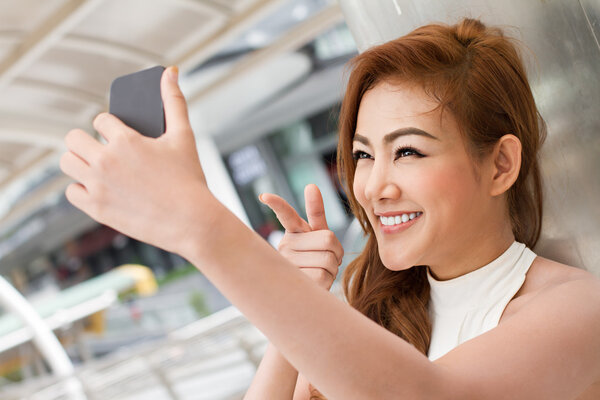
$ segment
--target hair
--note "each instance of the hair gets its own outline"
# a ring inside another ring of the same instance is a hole
[[[371,319],[410,343],[426,356],[428,351],[431,333],[431,324],[428,313],[429,293],[426,266],[415,266],[407,270],[393,271],[386,268],[380,258],[374,232],[353,191],[353,183],[356,165],[352,157],[352,143],[355,132],[359,107],[364,94],[381,82],[418,84],[430,96],[438,102],[443,112],[449,110],[457,122],[472,159],[477,161],[490,152],[501,137],[509,133],[515,135],[522,143],[521,166],[517,179],[506,194],[508,213],[515,239],[533,248],[539,239],[542,221],[542,185],[538,156],[538,152],[546,136],[545,124],[537,109],[515,40],[504,36],[502,30],[486,26],[478,20],[466,18],[454,25],[433,24],[420,27],[406,35],[368,50],[352,59],[350,63],[351,71],[340,113],[338,150],[337,154],[338,172],[346,190],[350,207],[369,239],[361,254],[346,267],[343,277],[344,292],[349,304]],[[311,399],[325,399],[322,395],[311,386]]]

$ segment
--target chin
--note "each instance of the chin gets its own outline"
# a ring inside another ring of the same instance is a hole
[[[402,256],[397,253],[392,254],[388,254],[389,252],[384,252],[380,251],[379,254],[383,264],[387,269],[394,271],[398,271],[407,270],[416,265],[417,265],[416,260],[412,260],[412,257]]]
[[[408,238],[398,239],[392,242],[387,238],[378,238],[378,248],[379,256],[384,266],[389,270],[396,271],[408,270],[414,266],[421,265],[427,265],[430,260],[431,252],[427,250],[429,248],[426,243],[429,243],[429,240],[420,235],[415,235]]]

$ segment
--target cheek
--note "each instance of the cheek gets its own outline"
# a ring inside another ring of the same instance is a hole
[[[478,187],[470,165],[462,163],[444,163],[446,164],[437,166],[430,171],[422,173],[413,183],[415,187],[423,196],[423,205],[426,209],[429,207],[432,214],[443,218],[441,224],[447,224],[451,227],[463,224],[469,220],[466,216],[473,210],[478,192]]]
[[[366,179],[368,179],[368,171],[364,168],[357,168],[355,172],[353,184],[353,189],[354,195],[362,207],[365,208],[366,203],[366,199],[364,193],[366,183]]]

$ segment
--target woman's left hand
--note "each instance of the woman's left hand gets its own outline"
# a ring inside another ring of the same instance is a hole
[[[328,228],[322,196],[317,186],[309,183],[305,188],[305,201],[306,211],[308,222],[301,218],[293,207],[282,198],[274,194],[264,193],[259,197],[261,202],[271,208],[284,228],[286,232],[278,246],[278,251],[289,261],[295,265],[311,279],[324,289],[330,290],[342,262],[344,251],[341,244],[332,231]]]
[[[193,133],[189,122],[186,102],[177,82],[177,67],[170,67],[164,71],[161,81],[161,89],[166,121],[166,132],[158,138],[149,138],[128,127],[116,117],[107,113],[98,114],[93,123],[94,127],[106,140],[107,144],[102,144],[80,129],[70,130],[65,139],[68,150],[60,159],[61,170],[76,181],[66,188],[66,197],[71,203],[99,222],[110,226],[136,239],[147,242],[171,251],[179,252],[182,241],[200,222],[190,214],[198,213],[199,203],[212,197],[206,185],[204,174],[199,161]]]

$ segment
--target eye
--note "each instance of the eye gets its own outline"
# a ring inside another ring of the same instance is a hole
[[[396,150],[395,153],[395,159],[397,159],[406,157],[414,155],[415,156],[420,157],[418,158],[424,157],[424,155],[414,148],[410,146],[406,146],[408,147],[402,147]]]
[[[352,154],[354,160],[357,161],[361,159],[370,159],[371,157],[369,154],[363,151],[358,150],[353,152],[353,156]]]

